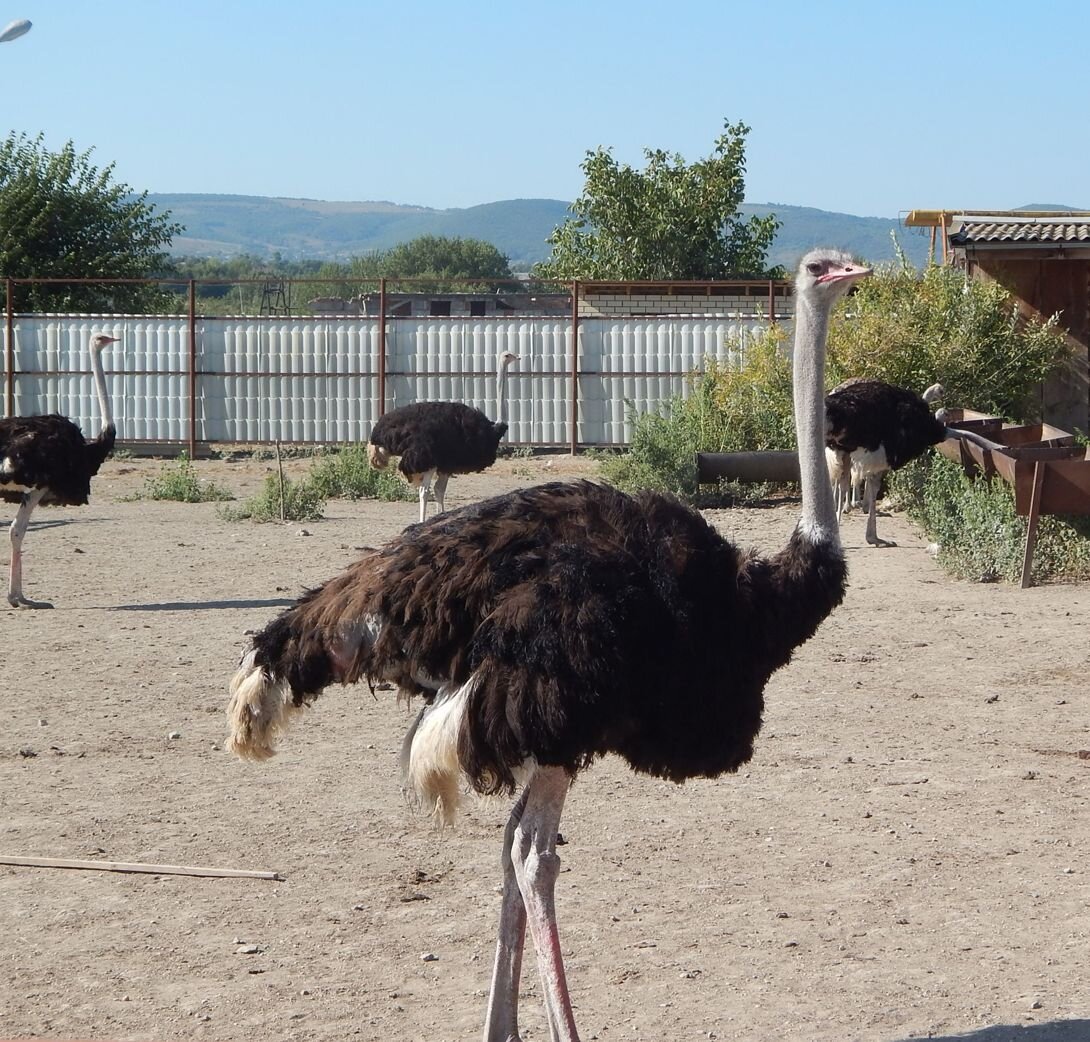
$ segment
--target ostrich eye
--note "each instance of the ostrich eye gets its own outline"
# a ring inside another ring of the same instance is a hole
[[[816,276],[820,274],[822,270],[822,266],[818,263],[812,263],[806,266],[809,274]]]

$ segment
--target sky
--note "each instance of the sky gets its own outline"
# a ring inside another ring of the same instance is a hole
[[[518,198],[576,199],[584,187],[581,163],[589,150],[607,146],[620,163],[643,167],[645,148],[680,154],[688,164],[710,155],[726,120],[748,124],[746,201],[811,207],[866,216],[895,217],[915,208],[1010,208],[1038,202],[1090,208],[1090,4],[1082,0],[987,0],[739,3],[734,0],[599,0],[499,3],[236,0],[0,0],[0,26],[26,17],[34,26],[24,37],[0,44],[0,132],[41,133],[52,151],[71,141],[101,168],[114,163],[114,180],[151,193],[222,193],[348,201],[379,200],[444,209]]]

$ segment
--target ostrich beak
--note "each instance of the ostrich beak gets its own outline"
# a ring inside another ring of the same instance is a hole
[[[850,283],[873,274],[873,268],[857,265],[847,265],[842,268],[828,272],[816,279],[817,283],[846,282]]]

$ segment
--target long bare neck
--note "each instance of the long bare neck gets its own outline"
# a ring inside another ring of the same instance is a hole
[[[506,360],[500,360],[497,374],[497,423],[508,424],[508,406],[506,386],[507,382],[507,370],[510,363]]]
[[[793,368],[793,388],[802,492],[802,513],[799,524],[800,533],[812,542],[828,542],[839,546],[839,535],[834,502],[825,459],[824,375],[828,311],[801,296],[798,302]]]
[[[105,430],[114,426],[114,422],[111,411],[107,385],[102,363],[102,350],[93,348],[90,353],[93,376],[100,410],[102,418],[102,429]]]

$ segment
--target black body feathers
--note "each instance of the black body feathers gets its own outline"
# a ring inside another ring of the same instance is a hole
[[[20,501],[26,489],[43,488],[48,491],[41,502],[72,506],[88,503],[91,478],[96,474],[114,446],[116,431],[113,425],[106,427],[99,438],[88,441],[75,423],[60,414],[0,419],[0,498],[10,502]]]
[[[574,772],[601,754],[615,751],[640,771],[676,780],[734,770],[750,758],[762,717],[764,684],[842,599],[847,571],[838,547],[793,537],[786,549],[767,559],[737,551],[696,512],[667,496],[647,493],[632,497],[606,486],[582,482],[545,485],[500,496],[407,529],[400,537],[301,599],[254,638],[254,667],[289,687],[296,706],[310,701],[333,680],[385,679],[430,699],[439,685],[462,686],[473,677],[457,752],[461,768],[478,791],[512,790],[515,770],[529,758]]]
[[[826,420],[826,445],[831,449],[849,454],[860,449],[871,451],[884,447],[889,467],[895,470],[922,454],[929,447],[942,441],[945,436],[945,425],[933,416],[929,405],[914,392],[881,381],[868,379],[852,379],[834,388],[825,398]]]
[[[434,470],[442,474],[468,473],[483,470],[495,463],[499,443],[508,428],[506,423],[493,423],[483,412],[459,402],[418,402],[401,407],[386,414],[376,422],[369,439],[370,443],[383,449],[392,456],[400,456],[399,469],[406,477]]]

